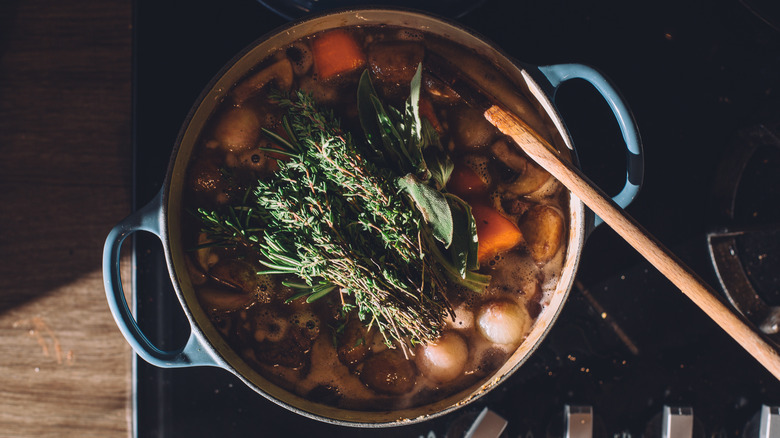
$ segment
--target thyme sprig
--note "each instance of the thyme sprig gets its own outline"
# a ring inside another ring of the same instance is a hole
[[[290,158],[279,162],[280,169],[271,179],[258,182],[254,195],[267,227],[259,245],[263,265],[268,267],[264,274],[294,274],[306,284],[297,296],[307,296],[310,301],[338,288],[345,301],[354,302],[361,320],[370,325],[376,325],[389,341],[394,341],[403,347],[434,340],[440,332],[444,316],[453,312],[442,293],[445,283],[441,271],[427,255],[429,243],[420,236],[423,224],[421,215],[395,185],[393,173],[363,158],[350,134],[341,130],[339,122],[330,111],[320,109],[309,95],[298,91],[293,98],[279,98],[278,103],[287,110],[286,136],[274,137]]]
[[[271,98],[287,111],[282,123],[283,133],[263,131],[280,149],[265,150],[286,156],[278,161],[279,169],[271,178],[257,181],[241,202],[218,211],[198,210],[207,239],[219,246],[241,246],[253,250],[266,269],[257,274],[288,274],[299,279],[283,283],[296,291],[290,299],[305,298],[310,302],[338,291],[344,314],[354,310],[366,325],[378,327],[388,345],[399,345],[406,353],[414,344],[431,342],[439,336],[446,317],[454,315],[443,290],[454,283],[479,292],[487,285],[489,278],[476,272],[476,230],[468,205],[453,195],[442,192],[453,166],[430,124],[419,113],[421,67],[417,70],[403,113],[381,103],[366,72],[358,85],[358,109],[365,142],[357,141],[342,128],[333,111],[319,107],[310,95],[299,91],[292,94],[272,94]]]

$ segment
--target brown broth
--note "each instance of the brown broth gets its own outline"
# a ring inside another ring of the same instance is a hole
[[[546,304],[561,272],[565,250],[568,195],[557,182],[514,149],[500,146],[507,140],[447,87],[424,76],[423,94],[430,105],[443,142],[460,171],[471,171],[483,184],[447,187],[472,205],[484,204],[519,226],[526,240],[515,248],[495,254],[479,271],[493,276],[490,285],[480,294],[453,286],[447,293],[457,317],[444,330],[456,352],[465,345],[467,353],[455,378],[442,367],[426,365],[423,347],[418,347],[407,361],[398,349],[389,350],[375,330],[354,336],[333,333],[338,323],[339,294],[333,293],[309,305],[301,300],[284,303],[294,292],[281,284],[281,277],[254,275],[262,266],[250,252],[231,249],[203,249],[187,253],[191,276],[199,301],[227,342],[253,369],[285,389],[315,401],[348,409],[365,410],[399,409],[431,403],[486,379],[505,362],[530,330],[530,326]],[[273,54],[240,81],[213,115],[201,134],[189,166],[184,197],[186,209],[213,208],[236,202],[255,178],[267,178],[274,173],[275,158],[257,148],[273,146],[259,132],[259,128],[278,129],[283,111],[268,102],[267,85],[307,90],[341,117],[344,130],[360,132],[355,103],[357,79],[364,68],[371,68],[379,94],[389,103],[399,108],[409,90],[407,77],[418,56],[434,49],[447,58],[458,52],[465,63],[476,55],[456,45],[416,30],[386,27],[357,27],[344,29],[366,56],[366,66],[322,78],[318,66],[312,66],[312,43],[319,35],[309,36]],[[522,321],[510,326],[520,330],[517,342],[495,343],[478,329],[479,310],[497,302],[499,315],[519,315]],[[398,367],[412,374],[412,383],[400,380],[378,391],[367,368],[376,362],[393,363],[401,355]],[[196,218],[184,214],[184,246],[189,249],[203,243]],[[346,339],[355,344],[340,358],[333,339],[345,346]],[[503,77],[498,70],[490,70],[484,76]]]

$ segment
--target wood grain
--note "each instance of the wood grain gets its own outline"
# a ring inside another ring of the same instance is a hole
[[[556,178],[625,240],[711,318],[715,322],[780,381],[780,354],[751,327],[729,307],[720,300],[714,290],[631,217],[576,168],[560,159],[546,141],[523,122],[498,106],[492,106],[485,113],[485,117],[503,133],[511,137],[527,155]]]
[[[0,6],[0,151],[3,157],[0,161],[0,252],[3,258],[0,268],[0,436],[35,436],[124,437],[130,435],[130,351],[108,312],[100,269],[103,240],[112,226],[131,211],[131,1],[125,0],[106,2],[31,0],[3,2]],[[125,278],[129,276],[129,267],[124,267]]]

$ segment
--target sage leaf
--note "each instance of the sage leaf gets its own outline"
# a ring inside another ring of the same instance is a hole
[[[365,70],[360,78],[357,91],[357,106],[360,123],[367,141],[377,155],[382,156],[382,152],[378,145],[382,142],[379,124],[372,100],[372,96],[377,96],[370,78],[369,70]]]
[[[399,187],[408,193],[423,216],[424,220],[428,223],[431,228],[433,236],[438,240],[443,243],[445,248],[449,248],[452,242],[454,225],[450,206],[444,194],[420,180],[412,174],[409,174],[397,180]]]
[[[449,249],[453,265],[462,279],[465,279],[467,270],[469,250],[469,242],[471,238],[469,234],[468,219],[463,208],[455,201],[451,201],[450,206],[453,219],[453,238],[452,243]]]
[[[392,116],[384,106],[377,96],[371,96],[371,100],[376,114],[376,119],[378,122],[379,132],[386,151],[390,152],[402,160],[401,169],[406,169],[411,160],[402,138],[395,126]],[[398,115],[397,109],[394,115]]]
[[[422,125],[419,112],[419,105],[421,84],[422,66],[420,62],[410,84],[410,95],[406,102],[406,113],[410,115],[411,135],[409,143],[412,144],[420,144],[422,136],[421,125]]]
[[[475,270],[479,269],[478,254],[478,238],[476,226],[476,222],[471,211],[470,205],[460,198],[452,194],[446,194],[447,199],[451,202],[451,205],[457,204],[464,223],[462,224],[463,228],[457,228],[455,231],[458,239],[462,239],[462,244],[467,246],[466,269],[471,270]]]
[[[449,155],[434,148],[430,148],[426,150],[426,156],[425,161],[428,163],[427,166],[431,179],[434,181],[436,188],[440,190],[444,188],[449,180],[454,168],[454,164]]]

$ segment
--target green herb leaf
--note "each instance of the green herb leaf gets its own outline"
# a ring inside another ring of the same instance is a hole
[[[463,286],[472,291],[479,293],[483,291],[488,285],[491,278],[489,275],[485,275],[472,271],[467,271],[464,279],[461,275],[458,270],[452,263],[452,261],[441,252],[434,242],[429,241],[428,249],[429,253],[438,264],[453,283]],[[423,234],[423,239],[431,239],[433,238]]]
[[[407,114],[410,114],[412,119],[409,123],[411,127],[410,132],[411,136],[408,141],[412,144],[420,144],[422,139],[422,125],[419,110],[419,104],[421,87],[422,63],[420,63],[410,83],[410,95],[406,102],[405,108]]]
[[[454,224],[451,210],[446,198],[441,192],[422,182],[418,178],[411,174],[405,176],[397,180],[397,184],[410,195],[426,222],[430,225],[433,235],[448,248],[452,243]]]
[[[391,113],[397,116],[401,115],[395,109],[387,110],[377,96],[371,96],[370,99],[374,107],[379,128],[380,137],[384,146],[384,152],[392,158],[395,158],[402,172],[407,171],[411,162],[411,158],[401,136],[398,131],[392,118]]]
[[[478,257],[478,240],[476,228],[476,223],[471,212],[470,206],[460,198],[449,193],[445,195],[450,203],[452,209],[455,226],[451,251],[452,258],[455,265],[459,270],[463,279],[465,279],[467,270],[475,270],[479,268]]]
[[[435,186],[439,190],[443,189],[449,180],[454,169],[454,164],[449,155],[434,148],[428,148],[425,155],[428,169]]]
[[[452,243],[449,249],[451,258],[454,266],[460,274],[461,278],[465,279],[468,264],[469,242],[472,238],[468,233],[468,220],[463,209],[455,202],[450,203],[453,220],[453,238]]]
[[[381,148],[377,147],[382,141],[382,136],[374,107],[372,97],[376,96],[376,92],[371,81],[369,71],[365,70],[362,74],[359,81],[357,91],[357,104],[359,120],[368,144],[372,148],[378,159],[383,159],[384,155]]]

